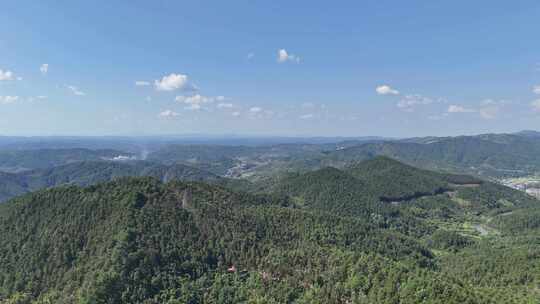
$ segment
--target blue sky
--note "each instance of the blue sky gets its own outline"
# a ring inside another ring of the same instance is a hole
[[[540,129],[540,1],[528,1],[283,1],[47,1],[5,0],[0,5],[0,135],[139,135],[204,133],[209,134],[358,136],[371,135],[394,136],[449,135]]]

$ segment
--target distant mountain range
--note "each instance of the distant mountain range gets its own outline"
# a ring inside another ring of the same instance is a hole
[[[37,169],[16,173],[0,173],[0,202],[4,201],[15,196],[36,190],[64,185],[73,185],[86,186],[109,181],[128,176],[137,177],[145,176],[152,177],[164,182],[172,180],[199,181],[216,182],[222,179],[218,176],[209,172],[180,164],[174,164],[169,166],[143,161],[84,161],[82,162],[76,162],[45,169]]]
[[[428,137],[391,140],[375,138],[350,139],[343,141],[333,141],[313,140],[319,143],[286,143],[276,144],[271,141],[257,145],[233,145],[234,139],[227,144],[181,144],[155,139],[152,144],[143,144],[143,138],[137,141],[124,138],[115,145],[126,150],[77,148],[43,148],[49,146],[56,147],[58,142],[39,142],[39,146],[29,149],[0,148],[0,171],[9,172],[49,168],[74,162],[105,160],[146,160],[167,165],[182,164],[208,171],[220,176],[250,178],[262,178],[285,172],[304,172],[330,166],[340,168],[377,156],[387,156],[417,167],[482,176],[486,178],[508,176],[517,176],[535,174],[540,171],[540,133],[535,131],[524,131],[513,134],[486,134],[474,136],[442,137]],[[99,148],[113,145],[112,139],[101,140],[95,138],[88,142],[83,139],[72,140],[70,145],[90,147],[96,140]]]

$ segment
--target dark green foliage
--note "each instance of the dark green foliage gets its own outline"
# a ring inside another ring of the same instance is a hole
[[[164,185],[150,179],[128,179],[84,189],[73,187],[64,187],[35,193],[12,201],[0,208],[0,235],[1,294],[5,297],[18,291],[40,296],[53,291],[65,296],[72,295],[89,303],[99,303],[106,298],[131,303],[157,297],[164,290],[177,287],[178,281],[182,276],[194,280],[205,278],[214,271],[223,271],[232,264],[240,269],[255,270],[270,267],[264,260],[272,256],[271,252],[294,250],[306,247],[322,248],[333,246],[347,250],[375,252],[394,260],[410,260],[413,265],[427,265],[431,258],[429,252],[413,240],[395,233],[376,232],[378,228],[356,220],[280,207],[284,203],[270,198],[233,193],[223,189],[201,184],[186,184],[176,183]],[[192,209],[186,211],[180,207],[180,195],[188,186],[193,193]],[[288,276],[289,267],[282,265],[276,269],[268,268],[282,276]]]
[[[267,179],[269,186],[229,180],[183,165],[165,166],[146,163],[81,164],[80,168],[68,166],[48,172],[50,184],[72,182],[90,186],[86,188],[70,185],[39,191],[16,198],[0,206],[0,303],[132,303],[156,304],[201,303],[537,303],[540,298],[540,243],[536,219],[538,202],[520,192],[464,176],[451,176],[413,168],[387,158],[376,158],[342,170],[327,168],[304,174],[289,174],[285,178]],[[477,220],[494,215],[489,229],[499,229],[500,235],[484,237],[455,229],[471,219]],[[213,184],[177,181],[178,175],[194,180],[210,180]],[[227,188],[266,190],[266,194],[253,194]],[[151,175],[158,178],[119,178],[124,175]]]
[[[505,213],[498,215],[500,216],[495,217],[492,223],[495,226],[505,231],[511,232],[513,234],[521,234],[525,231],[532,232],[536,231],[540,232],[540,202],[535,202],[539,205],[535,208],[528,209],[512,211]]]
[[[490,211],[495,214],[507,212],[517,207],[530,207],[538,204],[538,200],[526,195],[520,191],[492,183],[486,182],[477,187],[468,187],[460,188],[457,193],[457,197],[466,201],[472,205],[470,206],[479,212]]]
[[[365,184],[368,191],[376,195],[382,200],[387,202],[409,200],[417,197],[442,193],[450,188],[447,182],[436,173],[415,168],[386,157],[378,157],[365,161],[347,168],[347,172],[354,176]]]
[[[471,245],[474,242],[469,238],[464,236],[454,231],[437,230],[431,237],[429,241],[429,245],[433,247],[438,249],[456,251]]]

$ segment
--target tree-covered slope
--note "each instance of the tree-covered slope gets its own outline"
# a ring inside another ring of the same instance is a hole
[[[481,181],[469,177],[444,174],[418,169],[386,157],[376,157],[348,167],[342,170],[330,167],[305,173],[290,174],[283,178],[276,181],[276,185],[270,188],[270,191],[292,196],[299,205],[337,212],[344,214],[369,214],[374,211],[388,208],[388,203],[406,201],[423,196],[435,195],[451,190],[457,185],[451,182],[468,182],[481,183]]]
[[[143,161],[124,161],[120,162],[110,161],[84,161],[54,167],[45,169],[39,169],[13,174],[7,174],[0,173],[0,202],[20,194],[44,188],[53,187],[66,184],[71,184],[83,186],[91,185],[101,182],[110,181],[122,177],[131,176],[135,177],[150,176],[165,182],[172,180],[205,181],[222,182],[221,178],[209,172],[181,164],[165,165]]]
[[[290,196],[296,205],[306,208],[313,208],[348,215],[370,214],[376,206],[376,200],[369,192],[365,184],[351,175],[339,169],[329,167],[303,174],[291,174],[279,181],[270,191]]]
[[[374,157],[378,155],[387,156],[419,167],[435,169],[442,169],[488,175],[501,175],[513,173],[525,173],[536,172],[540,170],[540,139],[532,137],[504,134],[489,134],[487,135],[420,139],[401,141],[393,141],[378,143],[369,143],[351,147],[332,152],[320,161],[324,164],[329,164],[341,166]]]
[[[375,157],[375,158],[361,162],[346,168],[346,172],[350,174],[365,184],[368,191],[372,193],[380,199],[384,201],[396,201],[405,200],[424,195],[431,195],[441,193],[450,188],[449,184],[441,175],[434,172],[418,169],[386,157]]]
[[[540,295],[536,290],[540,280],[536,262],[540,261],[539,246],[529,242],[527,251],[523,251],[522,242],[492,244],[490,239],[484,240],[443,229],[441,225],[459,225],[461,218],[467,218],[468,205],[461,205],[447,195],[424,196],[398,207],[385,203],[390,209],[347,215],[323,205],[306,208],[282,195],[253,195],[197,182],[163,182],[150,178],[123,178],[85,188],[66,186],[38,191],[12,200],[0,206],[0,302],[15,303],[320,303],[534,303]],[[350,201],[364,194],[365,183],[348,173],[329,168],[309,174],[291,177],[304,197],[319,198],[318,204],[327,201],[342,208],[340,192],[350,195]],[[392,160],[381,159],[365,164],[363,168],[387,166]],[[515,259],[517,272],[500,265],[506,257]],[[474,265],[477,255],[485,260],[486,264]],[[469,268],[455,266],[460,258]],[[483,274],[481,279],[474,277],[473,269]],[[355,206],[369,208],[365,203]],[[505,275],[494,276],[499,271]]]
[[[16,174],[0,172],[0,202],[4,201],[15,196],[23,194],[27,192],[27,187],[25,179],[20,177]]]
[[[73,186],[40,191],[11,201],[0,208],[0,299],[26,298],[68,303],[181,303],[187,302],[236,303],[238,299],[251,300],[273,299],[278,302],[305,301],[318,294],[329,299],[329,303],[339,303],[343,296],[387,299],[414,298],[415,283],[437,275],[419,266],[429,265],[430,253],[418,243],[398,233],[386,232],[361,221],[281,207],[286,202],[265,197],[234,193],[215,186],[178,183],[164,184],[147,179],[124,179],[83,189]],[[347,261],[358,268],[373,267],[377,277],[373,277],[367,272],[355,272],[351,288],[340,290],[338,295],[324,287],[328,275],[347,277],[348,269],[341,275],[329,263],[340,264]],[[390,283],[396,280],[411,283],[409,290],[401,291],[384,285],[386,280]],[[457,292],[468,293],[454,279],[442,279]],[[362,284],[363,279],[378,284],[373,286]],[[455,294],[454,299],[465,299],[463,295]],[[440,297],[432,290],[430,297]],[[320,286],[318,290],[308,286]]]

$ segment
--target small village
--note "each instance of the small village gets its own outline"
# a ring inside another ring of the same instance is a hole
[[[499,180],[500,183],[511,188],[518,190],[523,191],[530,195],[540,199],[540,176],[526,176],[528,177],[510,178]]]

